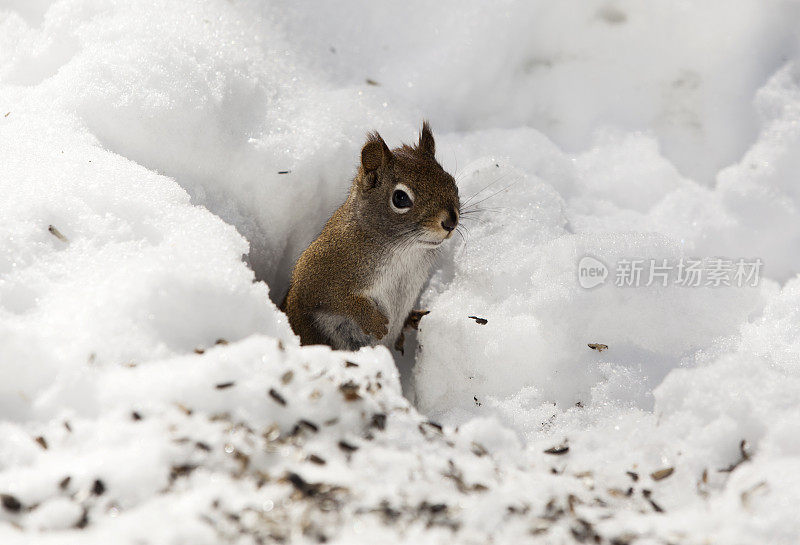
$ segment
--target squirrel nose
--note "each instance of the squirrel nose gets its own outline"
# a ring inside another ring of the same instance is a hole
[[[451,209],[447,218],[441,222],[442,227],[447,231],[450,232],[454,230],[457,224],[457,218],[456,213]]]

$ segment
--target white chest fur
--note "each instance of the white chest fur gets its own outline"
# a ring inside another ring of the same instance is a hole
[[[404,323],[428,277],[434,256],[434,251],[418,247],[410,247],[393,251],[381,264],[375,272],[372,286],[367,290],[366,295],[372,298],[389,320],[388,333],[380,343],[391,347],[402,329]]]

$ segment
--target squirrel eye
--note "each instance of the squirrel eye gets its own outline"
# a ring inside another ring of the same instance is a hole
[[[413,202],[408,194],[404,191],[400,189],[397,189],[393,192],[391,201],[393,206],[398,209],[407,209],[411,207]]]

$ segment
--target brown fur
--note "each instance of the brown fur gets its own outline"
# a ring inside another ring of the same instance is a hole
[[[406,302],[409,290],[417,289],[412,298],[417,298],[420,285],[418,272],[427,278],[428,271],[413,271],[414,279],[402,277],[395,279],[393,265],[399,258],[413,267],[429,267],[436,250],[422,241],[433,244],[452,235],[442,224],[446,221],[451,229],[457,223],[459,204],[456,182],[436,161],[434,139],[428,125],[424,122],[418,144],[390,150],[378,133],[370,133],[361,153],[361,163],[352,184],[348,198],[330,218],[319,236],[301,255],[294,268],[288,293],[282,305],[293,329],[303,344],[327,344],[337,348],[353,348],[381,342],[390,346],[395,339],[384,338],[396,320],[390,321],[400,310],[407,314],[410,309],[385,308],[389,299],[371,297],[376,285]],[[413,205],[404,213],[397,213],[389,203],[398,182],[413,191]],[[342,320],[342,330],[357,326],[366,337],[342,341],[321,323],[327,319]]]

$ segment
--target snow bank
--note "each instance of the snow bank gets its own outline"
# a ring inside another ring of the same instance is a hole
[[[709,185],[719,169],[738,159],[757,135],[757,119],[751,107],[752,95],[795,49],[797,7],[787,2],[740,1],[733,9],[725,0],[680,5],[664,0],[643,4],[633,1],[512,2],[497,0],[489,2],[406,2],[389,7],[349,1],[317,5],[311,18],[304,7],[292,2],[278,2],[277,15],[290,31],[288,39],[299,46],[317,67],[336,81],[352,85],[370,77],[385,86],[392,97],[401,97],[432,118],[435,123],[466,131],[491,127],[534,126],[570,152],[590,146],[594,129],[610,124],[628,130],[650,130],[659,136],[667,157],[682,171]],[[276,6],[270,5],[263,10],[274,14]],[[387,33],[386,21],[397,22]]]
[[[397,543],[573,542],[794,543],[800,531],[793,509],[797,502],[800,278],[797,172],[800,110],[799,10],[792,2],[636,3],[632,2],[320,4],[210,0],[201,2],[6,1],[0,13],[0,391],[0,534],[3,543],[234,543],[284,542]],[[463,217],[464,237],[448,245],[420,303],[431,311],[408,341],[405,359],[382,348],[337,354],[323,347],[300,347],[273,302],[281,300],[292,262],[344,196],[365,131],[378,128],[392,145],[412,139],[423,114],[433,121],[440,161],[457,176],[463,200],[475,208]],[[677,264],[696,258],[707,269],[719,258],[763,263],[758,283],[686,287],[676,282]],[[623,286],[620,265],[637,259],[670,264],[672,277]],[[582,286],[581,259],[606,275],[593,287]]]
[[[6,170],[3,179],[2,228],[3,247],[0,259],[3,342],[2,362],[4,416],[16,420],[51,417],[67,399],[83,405],[83,392],[72,383],[86,382],[86,367],[141,361],[189,352],[195,348],[213,345],[217,339],[236,340],[258,332],[295,342],[284,317],[276,313],[264,285],[253,284],[253,274],[240,262],[248,244],[237,232],[204,209],[191,204],[188,195],[172,181],[98,147],[90,136],[77,132],[71,120],[52,116],[46,121],[27,114],[24,105],[6,118],[0,131],[3,144],[0,156]]]

